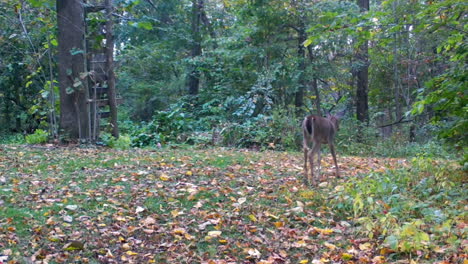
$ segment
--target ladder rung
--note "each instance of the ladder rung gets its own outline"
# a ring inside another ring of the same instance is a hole
[[[102,118],[109,118],[110,116],[110,112],[99,112],[99,116]]]
[[[94,87],[96,88],[91,88],[91,91],[96,93],[97,94],[104,94],[108,92],[108,88],[106,87]]]
[[[105,10],[106,7],[103,5],[92,5],[90,6],[85,6],[85,12],[88,13],[101,12],[99,11]]]
[[[96,103],[98,107],[101,107],[109,105],[109,99],[99,99],[93,100],[95,99],[89,99],[88,102],[91,103]],[[123,98],[116,98],[116,103],[119,104],[123,103]]]

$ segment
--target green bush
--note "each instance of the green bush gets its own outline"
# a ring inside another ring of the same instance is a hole
[[[41,129],[37,129],[33,134],[26,135],[26,142],[29,144],[42,144],[47,142],[48,141],[49,133]]]
[[[456,251],[456,249],[461,243],[466,230],[453,231],[457,222],[466,217],[466,212],[463,202],[468,194],[464,182],[465,174],[462,169],[446,162],[439,163],[430,158],[414,158],[409,167],[392,170],[380,173],[375,172],[352,178],[341,186],[336,186],[332,192],[323,196],[329,205],[335,209],[336,214],[344,217],[357,218],[357,230],[371,238],[379,238],[384,241],[384,245],[400,253],[430,252],[436,248],[441,247]]]
[[[103,133],[101,136],[102,143],[107,146],[114,149],[118,149],[122,150],[129,149],[131,146],[132,141],[131,140],[130,136],[124,134],[119,136],[118,140],[109,133]]]

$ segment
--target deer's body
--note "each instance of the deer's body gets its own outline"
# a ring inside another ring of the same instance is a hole
[[[336,157],[334,141],[335,135],[338,130],[338,119],[336,116],[330,115],[326,118],[315,115],[308,115],[304,120],[302,124],[303,136],[304,165],[305,181],[310,184],[311,180],[315,186],[315,179],[313,175],[314,165],[314,155],[317,154],[318,158],[318,177],[320,178],[321,151],[320,150],[321,144],[328,144],[335,164],[337,177],[339,177],[339,172]],[[308,160],[311,168],[310,180],[307,165]]]

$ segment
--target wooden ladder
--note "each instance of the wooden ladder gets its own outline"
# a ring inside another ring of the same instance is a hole
[[[113,26],[112,12],[113,12],[112,0],[84,0],[85,10],[85,16],[84,14],[86,33],[85,37],[86,47],[86,59],[88,75],[89,91],[89,98],[88,100],[90,109],[91,131],[91,138],[94,143],[99,139],[100,129],[102,125],[100,120],[104,118],[109,118],[108,124],[112,135],[117,138],[119,134],[117,122],[117,104],[120,99],[116,95],[113,53],[114,55]]]

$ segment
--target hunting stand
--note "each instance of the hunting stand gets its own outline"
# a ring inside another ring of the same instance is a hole
[[[88,99],[90,118],[90,135],[93,142],[97,141],[99,137],[101,127],[109,126],[111,134],[117,138],[119,134],[117,122],[117,104],[120,100],[116,93],[113,55],[114,53],[113,28],[113,22],[112,15],[113,11],[112,0],[84,0],[85,39],[86,55],[86,64],[88,75],[89,98]],[[108,118],[107,122],[102,120]]]

